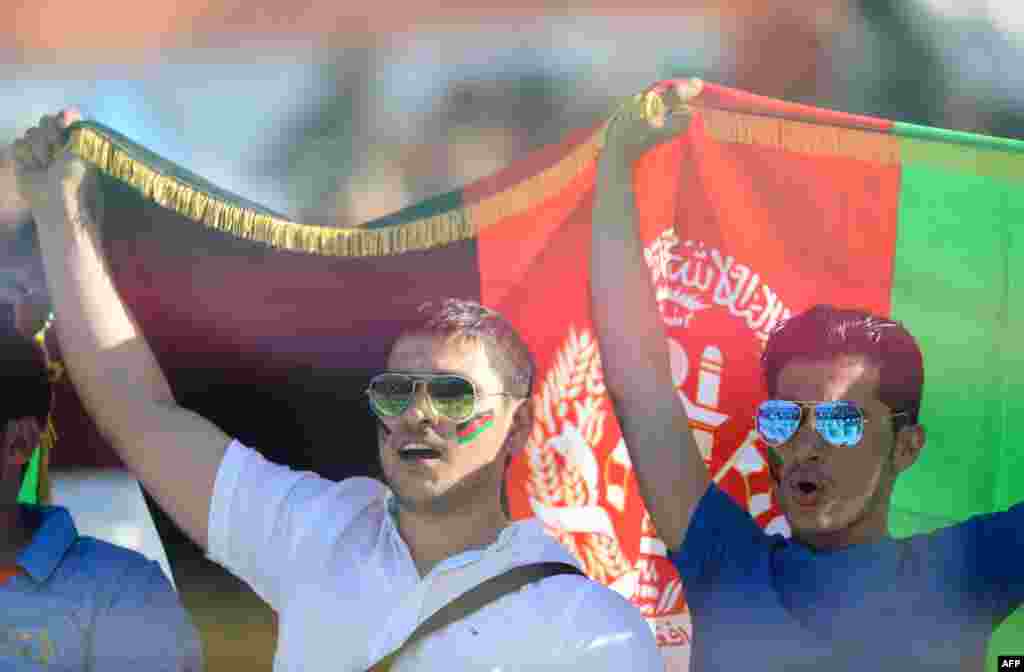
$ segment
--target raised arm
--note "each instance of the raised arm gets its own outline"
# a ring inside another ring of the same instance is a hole
[[[58,318],[56,325],[62,353],[81,400],[105,437],[160,504],[195,542],[206,548],[209,511],[215,476],[230,439],[209,421],[177,405],[167,381],[152,352],[116,290],[104,255],[95,215],[103,204],[86,202],[95,191],[89,185],[96,178],[92,168],[62,149],[63,130],[79,117],[75,111],[65,111],[54,117],[46,117],[14,145],[19,190],[32,209],[38,231],[47,282]]]
[[[674,391],[667,343],[639,236],[633,186],[633,163],[645,150],[676,135],[687,126],[689,115],[682,110],[666,116],[658,110],[680,109],[686,98],[697,93],[685,83],[660,87],[646,95],[660,96],[662,106],[648,105],[650,98],[640,97],[622,108],[608,129],[605,146],[599,161],[592,226],[591,270],[592,316],[597,334],[606,383],[638,480],[640,491],[660,537],[674,551],[681,545],[694,509],[710,483],[683,406]]]

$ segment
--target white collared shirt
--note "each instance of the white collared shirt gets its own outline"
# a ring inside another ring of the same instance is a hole
[[[578,562],[533,519],[510,524],[491,546],[451,556],[421,577],[388,509],[390,491],[381,481],[359,477],[336,482],[270,462],[236,441],[231,444],[218,471],[210,510],[208,556],[248,583],[280,616],[274,672],[323,670],[363,672],[400,645],[423,620],[460,593],[512,567],[538,562]],[[579,575],[552,576],[504,597],[413,645],[394,662],[393,672],[444,670],[488,671],[584,669],[588,672],[662,670],[665,666],[649,627],[636,608],[611,589]]]

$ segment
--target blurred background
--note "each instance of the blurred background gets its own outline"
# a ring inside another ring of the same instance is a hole
[[[769,96],[902,121],[1012,137],[1024,133],[1024,45],[1024,4],[1011,0],[819,0],[809,3],[698,1],[627,10],[538,1],[515,10],[397,6],[364,16],[326,2],[211,4],[189,0],[155,6],[102,0],[75,8],[25,3],[0,10],[0,139],[5,145],[43,114],[67,103],[217,184],[306,223],[354,226],[486,175],[576,128],[596,123],[617,101],[660,78],[691,75]],[[7,177],[0,180],[0,217],[11,219],[19,210]]]
[[[801,3],[745,0],[587,4],[535,0],[506,7],[419,3],[353,8],[320,0],[144,3],[101,0],[73,7],[55,2],[9,4],[0,9],[0,223],[10,234],[28,217],[14,190],[7,145],[43,115],[68,104],[220,186],[304,223],[353,227],[486,176],[574,129],[598,123],[623,98],[664,77],[694,76],[768,96],[900,121],[1016,138],[1024,138],[1024,2],[1017,0],[823,0]],[[181,592],[203,634],[209,669],[271,670],[274,615],[243,586],[210,563],[151,505]]]

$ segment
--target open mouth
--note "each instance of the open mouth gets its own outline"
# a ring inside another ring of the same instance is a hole
[[[819,483],[811,480],[800,479],[792,483],[791,490],[793,500],[800,506],[813,506],[817,504],[822,494],[822,488]]]
[[[400,458],[407,461],[411,461],[432,460],[441,458],[441,452],[424,444],[416,443],[411,443],[399,449],[398,453]]]

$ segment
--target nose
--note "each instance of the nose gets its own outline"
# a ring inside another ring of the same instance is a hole
[[[411,403],[402,416],[403,421],[412,427],[419,427],[425,425],[433,424],[437,419],[437,415],[433,408],[426,390],[426,381],[415,381]]]
[[[792,461],[798,464],[821,459],[825,448],[824,440],[814,427],[814,413],[812,409],[807,409],[804,414],[803,420],[796,434],[784,447],[784,451]]]

